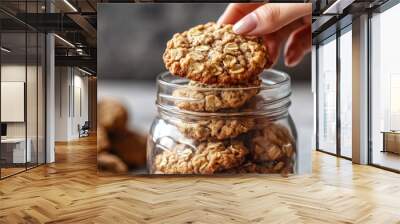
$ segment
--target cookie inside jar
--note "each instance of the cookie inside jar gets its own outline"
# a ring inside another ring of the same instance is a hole
[[[285,176],[296,173],[297,157],[296,128],[288,112],[290,104],[290,77],[285,73],[273,70],[266,70],[259,75],[259,79],[246,86],[240,85],[223,86],[219,85],[202,85],[173,75],[167,72],[159,75],[157,83],[157,98],[158,116],[153,123],[148,140],[148,152],[147,156],[149,172],[153,174],[239,174],[244,173],[281,174]],[[223,95],[228,92],[235,103],[227,102]],[[210,107],[210,97],[220,101]]]
[[[231,85],[222,85],[214,84],[208,85],[199,83],[194,81],[190,81],[185,85],[173,91],[172,95],[175,97],[175,104],[179,109],[192,111],[205,112],[213,112],[236,109],[243,107],[248,101],[258,94],[261,83],[261,81],[258,77],[251,80],[247,84]]]

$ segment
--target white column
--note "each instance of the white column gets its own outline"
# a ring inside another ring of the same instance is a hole
[[[55,162],[55,146],[54,142],[55,130],[55,45],[54,34],[50,33],[46,35],[46,163],[50,163]],[[50,1],[46,1],[47,12],[54,12],[54,6]]]
[[[361,16],[353,20],[352,27],[353,34],[352,35],[352,70],[353,75],[352,84],[352,93],[353,97],[352,104],[352,159],[354,163],[363,164],[368,164],[368,38],[368,15],[361,15]]]
[[[55,54],[54,50],[55,46],[54,39],[54,34],[47,34],[46,39],[46,50],[47,48],[46,57],[47,64],[46,71],[46,147],[47,145],[46,152],[46,163],[51,163],[55,161],[55,147],[54,143],[55,129]]]
[[[313,121],[313,133],[311,138],[312,146],[313,147],[312,150],[314,150],[317,148],[316,145],[316,129],[317,123],[316,119],[317,115],[317,107],[316,109],[317,101],[317,85],[316,81],[317,71],[317,49],[315,45],[314,46],[313,44],[311,53],[312,55],[312,63],[311,67],[312,73],[311,87],[311,91],[313,95],[313,103],[314,101],[313,108],[313,114],[314,112]]]

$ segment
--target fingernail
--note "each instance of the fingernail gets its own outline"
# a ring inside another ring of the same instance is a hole
[[[256,28],[257,24],[256,16],[252,13],[243,18],[233,26],[233,31],[237,34],[242,34],[247,33]]]

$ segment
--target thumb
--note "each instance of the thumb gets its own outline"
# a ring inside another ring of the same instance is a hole
[[[259,35],[265,35],[276,31],[290,23],[298,19],[311,14],[312,7],[311,3],[271,3],[269,4],[265,4],[259,7],[251,13],[247,15],[235,24],[233,28],[233,31],[238,34]]]

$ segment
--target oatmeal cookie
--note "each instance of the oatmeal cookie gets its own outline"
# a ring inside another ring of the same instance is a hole
[[[175,101],[176,106],[180,109],[201,112],[214,112],[225,109],[230,109],[239,108],[245,104],[249,100],[253,97],[258,94],[261,81],[259,78],[251,80],[251,82],[245,85],[227,85],[223,86],[219,85],[206,85],[198,83],[199,82],[190,81],[187,86],[177,89],[173,92],[173,96],[177,98]]]
[[[153,167],[156,174],[212,174],[238,166],[243,162],[248,151],[242,142],[238,141],[227,141],[225,142],[206,142],[200,143],[194,150],[191,146],[184,144],[178,144],[173,148],[169,150],[166,150],[155,156]]]
[[[244,36],[236,34],[232,31],[232,25],[219,25],[213,22],[196,26],[182,33],[176,33],[171,40],[168,41],[166,50],[163,55],[163,59],[167,69],[173,74],[206,84],[211,84],[215,83],[224,84],[231,84],[246,83],[252,78],[262,72],[267,63],[267,50],[264,44],[263,38]]]
[[[186,137],[200,141],[209,140],[222,140],[236,137],[241,134],[246,133],[254,127],[255,123],[254,119],[230,119],[217,119],[194,121],[180,121],[177,125],[178,128]]]
[[[268,172],[275,173],[280,173],[284,176],[287,176],[288,173],[293,173],[294,169],[295,143],[293,138],[287,128],[279,124],[270,123],[265,125],[262,129],[256,130],[252,137],[250,140],[251,149],[250,147],[250,154],[251,160],[259,165],[266,166]]]
[[[285,158],[292,158],[295,153],[294,145],[294,141],[288,129],[282,125],[270,123],[260,130],[258,129],[251,140],[252,150],[251,148],[251,153],[253,161],[260,162],[276,161]]]

